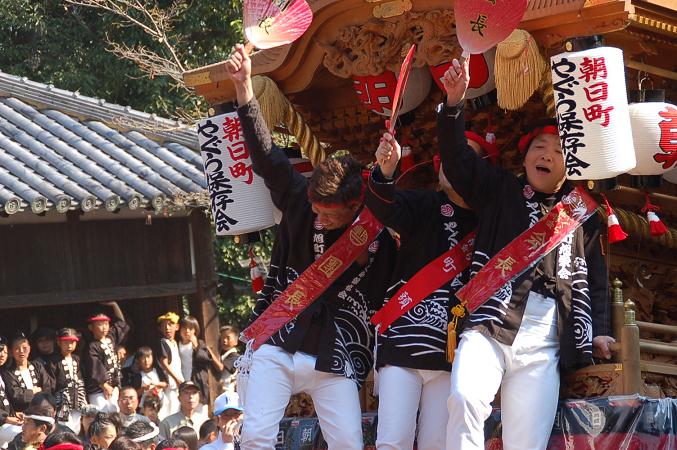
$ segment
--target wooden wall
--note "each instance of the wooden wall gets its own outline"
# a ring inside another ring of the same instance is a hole
[[[188,218],[153,220],[152,225],[146,225],[144,220],[111,220],[92,222],[71,221],[63,223],[0,226],[0,297],[9,295],[73,291],[77,290],[172,283],[192,280]]]

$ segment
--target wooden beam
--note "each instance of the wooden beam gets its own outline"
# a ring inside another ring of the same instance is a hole
[[[640,363],[641,371],[644,372],[648,372],[662,374],[666,375],[677,376],[677,365],[664,363],[643,361]]]
[[[663,334],[672,334],[677,335],[677,326],[654,323],[641,321],[637,321],[637,325],[638,325],[641,331]]]
[[[192,242],[191,249],[195,272],[196,281],[195,285],[196,289],[189,299],[190,313],[197,318],[203,331],[203,337],[208,347],[212,347],[214,354],[219,355],[218,345],[219,339],[219,323],[218,310],[216,302],[216,289],[218,280],[215,268],[212,233],[211,226],[209,220],[202,211],[194,210],[190,217],[190,238]],[[218,381],[214,376],[213,372],[209,370],[209,394],[208,409],[212,410],[213,401],[218,394]]]
[[[116,300],[139,299],[177,295],[186,295],[194,293],[196,289],[195,280],[185,282],[165,283],[141,286],[129,286],[91,289],[63,292],[54,292],[35,294],[0,295],[0,309],[5,309],[57,305],[91,303]]]

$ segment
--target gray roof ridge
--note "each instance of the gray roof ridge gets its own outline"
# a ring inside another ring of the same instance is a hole
[[[0,71],[0,95],[6,94],[17,98],[40,108],[49,108],[58,110],[68,115],[85,116],[85,120],[98,120],[123,132],[136,127],[143,128],[143,134],[154,136],[161,141],[166,140],[176,142],[194,150],[198,148],[197,136],[192,126],[184,122],[165,118],[134,109],[130,107],[109,103],[102,99],[83,95],[76,91],[69,91],[57,88],[52,85],[36,82],[20,76],[13,75]],[[129,122],[121,127],[124,121]]]

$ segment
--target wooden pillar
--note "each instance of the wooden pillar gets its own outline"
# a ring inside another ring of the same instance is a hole
[[[612,283],[613,287],[612,292],[613,292],[611,306],[612,336],[619,342],[621,342],[621,336],[625,321],[625,310],[623,301],[622,282],[617,278]],[[613,362],[621,362],[621,355],[618,351],[613,354]]]
[[[196,293],[189,297],[189,305],[191,312],[198,320],[202,329],[203,337],[208,346],[212,348],[215,354],[218,355],[219,324],[218,311],[216,300],[217,274],[215,268],[211,223],[202,210],[193,210],[190,216],[190,230],[192,266],[196,283]],[[208,407],[211,412],[213,401],[218,394],[218,382],[210,370],[209,379],[209,387],[210,399]]]
[[[625,395],[640,393],[642,384],[640,360],[640,355],[639,328],[636,322],[634,307],[634,303],[629,299],[625,304],[625,322],[621,332],[621,354],[623,370],[623,390]]]

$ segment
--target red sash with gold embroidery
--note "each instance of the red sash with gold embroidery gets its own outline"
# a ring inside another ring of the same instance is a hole
[[[365,206],[354,222],[350,226],[329,249],[323,253],[321,257],[314,262],[272,302],[270,306],[247,328],[242,333],[243,339],[247,341],[254,340],[253,349],[255,350],[316,300],[353,262],[359,255],[363,253],[384,227]]]
[[[439,287],[452,280],[470,265],[474,246],[475,232],[473,231],[453,247],[423,267],[406,283],[398,290],[395,294],[371,319],[371,323],[375,325],[379,334],[383,334],[392,323],[427,297]]]
[[[554,206],[552,210],[531,227],[517,237],[493,257],[456,295],[469,312],[473,313],[479,307],[502,287],[536,264],[546,255],[560,244],[566,236],[575,230],[593,215],[598,205],[594,199],[583,189],[577,187],[565,196]]]

